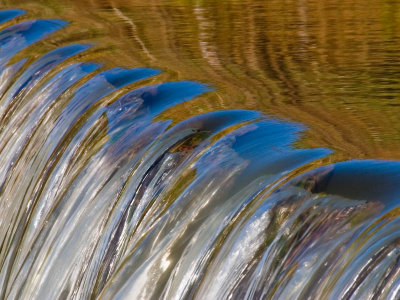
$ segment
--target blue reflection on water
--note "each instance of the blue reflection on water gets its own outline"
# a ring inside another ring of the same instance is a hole
[[[18,16],[25,14],[25,10],[15,9],[11,9],[7,10],[0,10],[0,24],[4,23]]]
[[[54,20],[33,20],[27,21],[10,26],[0,32],[0,50],[2,54],[0,58],[0,67],[4,66],[10,58],[23,49],[32,44],[39,41],[43,38],[52,33],[66,26],[67,22],[60,20]]]

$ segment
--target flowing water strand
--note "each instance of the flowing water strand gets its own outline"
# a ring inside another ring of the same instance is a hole
[[[314,299],[397,299],[400,295],[400,263],[398,206],[400,163],[376,160],[343,162],[314,168],[332,153],[325,148],[303,149],[295,146],[305,128],[299,124],[269,117],[259,112],[246,110],[224,110],[195,115],[179,123],[164,117],[163,113],[179,105],[195,105],[196,97],[214,93],[211,85],[190,81],[150,84],[141,80],[157,76],[161,71],[148,68],[102,68],[101,63],[84,61],[78,54],[88,51],[91,45],[74,44],[56,48],[32,62],[26,58],[11,63],[17,53],[65,27],[68,23],[58,20],[23,20],[0,31],[0,290],[2,299]],[[0,24],[25,14],[22,10],[0,11]]]

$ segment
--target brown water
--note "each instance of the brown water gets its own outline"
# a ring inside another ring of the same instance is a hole
[[[236,1],[148,1],[128,0],[105,1],[101,0],[57,1],[2,0],[3,8],[22,8],[27,10],[30,17],[59,18],[72,22],[67,28],[43,42],[33,50],[41,53],[52,47],[78,42],[94,42],[97,46],[87,56],[91,59],[100,57],[111,65],[136,66],[148,66],[160,68],[166,72],[163,79],[190,79],[213,84],[217,91],[189,106],[181,105],[166,113],[177,121],[196,114],[217,109],[240,108],[260,110],[276,116],[305,124],[309,129],[298,145],[304,147],[323,146],[337,151],[332,160],[363,158],[400,159],[400,98],[400,4],[395,1],[344,1],[340,0],[312,1],[258,1],[254,0]]]

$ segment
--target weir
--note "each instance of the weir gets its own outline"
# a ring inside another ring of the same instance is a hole
[[[127,68],[120,66],[107,70],[98,61],[88,61],[80,56],[92,45],[76,44],[55,48],[37,59],[16,58],[20,52],[68,26],[66,21],[42,19],[17,22],[2,29],[0,35],[0,299],[309,299],[367,299],[375,297],[395,299],[400,296],[398,206],[400,163],[396,161],[351,160],[333,164],[327,163],[331,150],[323,148],[298,148],[296,143],[306,128],[301,124],[275,118],[253,110],[219,110],[196,115],[179,123],[167,118],[162,113],[177,105],[196,106],[196,98],[214,93],[213,83],[186,81],[151,83],[151,79],[161,75],[162,71],[150,68]],[[0,25],[24,14],[23,10],[5,10],[0,12]]]

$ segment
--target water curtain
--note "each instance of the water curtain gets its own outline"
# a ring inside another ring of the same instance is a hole
[[[272,118],[256,111],[238,110],[215,111],[194,116],[180,123],[162,116],[164,112],[178,105],[195,105],[197,96],[213,93],[212,85],[189,81],[150,83],[161,72],[157,69],[116,67],[108,70],[98,62],[86,61],[82,56],[92,45],[76,44],[59,47],[35,59],[19,57],[22,50],[35,48],[35,44],[67,26],[67,22],[59,20],[32,20],[7,23],[24,14],[22,10],[0,11],[0,67],[0,299],[7,299],[329,299],[399,298],[400,264],[398,203],[400,163],[384,161],[350,161],[333,164],[320,163],[332,152],[328,149],[302,149],[295,146],[305,128],[300,124]]]

